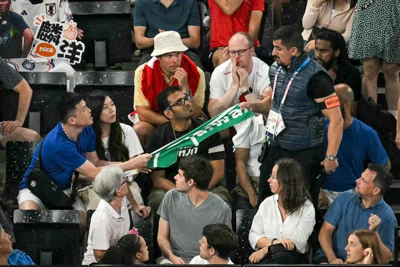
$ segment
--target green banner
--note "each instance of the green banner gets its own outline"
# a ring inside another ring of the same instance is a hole
[[[152,153],[152,157],[148,163],[147,168],[164,168],[168,167],[177,161],[177,156],[180,148],[198,146],[198,144],[210,136],[222,130],[226,129],[247,119],[255,115],[249,109],[240,110],[239,105],[235,105],[219,114],[190,132],[168,144],[157,150]]]

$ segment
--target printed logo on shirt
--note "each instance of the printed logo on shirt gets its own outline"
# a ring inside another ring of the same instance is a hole
[[[56,13],[56,4],[54,3],[50,3],[45,5],[46,10],[46,14],[49,16],[54,16]]]
[[[2,22],[2,25],[6,25],[7,23],[6,19],[5,21]]]
[[[26,60],[21,64],[24,69],[28,70],[32,71],[31,70],[35,69],[35,63],[32,61]]]
[[[196,147],[185,147],[180,149],[178,153],[178,157],[181,158],[179,157],[184,157],[192,155],[196,155],[198,151],[198,146],[194,146]]]
[[[29,14],[25,11],[27,10],[23,10],[20,14],[22,16],[24,16],[25,14],[25,16]]]

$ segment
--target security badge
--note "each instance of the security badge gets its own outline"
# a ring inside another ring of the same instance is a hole
[[[281,113],[271,109],[269,113],[268,119],[267,122],[267,132],[273,136],[278,136],[285,128],[284,120],[283,119]]]

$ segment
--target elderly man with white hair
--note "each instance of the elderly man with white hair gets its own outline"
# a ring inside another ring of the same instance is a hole
[[[111,166],[101,170],[94,179],[93,184],[94,191],[96,192],[101,199],[97,208],[92,216],[89,231],[87,251],[85,253],[82,265],[90,265],[88,264],[99,262],[108,248],[116,244],[118,240],[129,232],[130,223],[128,207],[127,208],[128,202],[126,196],[129,189],[127,183],[128,180],[124,178],[124,172],[119,166]]]

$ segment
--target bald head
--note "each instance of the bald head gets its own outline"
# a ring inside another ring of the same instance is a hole
[[[352,103],[354,100],[354,94],[352,89],[346,84],[338,84],[334,86],[334,88],[336,93],[339,98],[339,99],[341,106],[345,104],[346,103]]]
[[[246,45],[246,46],[250,47],[253,45],[253,41],[251,37],[248,33],[242,32],[237,32],[237,33],[233,35],[229,41],[229,46],[231,46],[231,44],[245,43]]]

